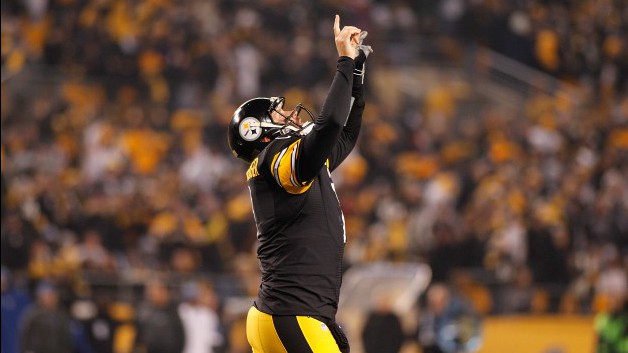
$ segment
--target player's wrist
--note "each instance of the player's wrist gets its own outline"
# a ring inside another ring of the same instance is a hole
[[[338,63],[339,62],[347,61],[353,63],[355,66],[355,59],[349,56],[344,55],[340,55],[338,59]]]
[[[342,71],[347,73],[348,74],[352,72],[355,68],[355,60],[352,58],[348,56],[340,56],[338,59],[337,67]],[[347,70],[349,71],[344,71]]]

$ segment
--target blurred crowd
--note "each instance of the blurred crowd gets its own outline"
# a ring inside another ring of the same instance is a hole
[[[359,145],[334,176],[347,224],[346,266],[378,261],[421,261],[431,265],[434,281],[448,281],[483,314],[534,312],[592,313],[607,308],[617,296],[626,298],[628,258],[628,8],[621,0],[561,1],[451,0],[435,1],[308,1],[30,0],[2,2],[2,321],[3,353],[15,352],[16,346],[5,347],[5,320],[37,324],[12,326],[22,345],[30,345],[26,327],[52,332],[66,328],[49,322],[67,322],[67,331],[51,336],[68,339],[83,352],[130,352],[133,346],[177,347],[192,342],[203,348],[190,348],[184,352],[245,351],[241,322],[227,314],[227,298],[257,294],[256,235],[242,163],[231,156],[226,140],[226,127],[235,108],[246,98],[285,95],[288,106],[301,102],[316,110],[322,106],[337,60],[331,32],[333,15],[340,12],[343,23],[367,29],[375,53],[369,60],[367,109]],[[446,68],[468,65],[478,47],[486,47],[559,79],[559,90],[550,94],[534,87],[515,93],[523,98],[515,109],[502,109],[476,92],[484,70],[471,64],[472,77],[452,75]],[[419,95],[399,89],[396,78],[430,60],[421,56],[423,46],[435,47],[442,74],[408,89]],[[199,327],[210,327],[209,343],[190,338]],[[161,328],[180,333],[176,341],[162,342]],[[156,327],[154,317],[168,318],[169,328]],[[36,313],[46,307],[56,308],[49,318]]]

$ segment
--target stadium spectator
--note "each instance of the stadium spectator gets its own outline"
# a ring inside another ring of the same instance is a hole
[[[450,290],[447,286],[440,283],[435,283],[426,291],[426,304],[421,313],[421,321],[418,328],[418,342],[424,353],[434,353],[455,352],[479,348],[479,333],[481,329],[479,319],[465,300]]]
[[[184,327],[178,312],[177,307],[171,298],[168,287],[158,279],[154,279],[146,285],[145,292],[147,302],[144,308],[139,312],[137,327],[138,328],[136,345],[148,353],[177,353],[182,352],[185,346],[185,334]]]
[[[1,318],[2,322],[1,326],[2,338],[1,344],[3,353],[20,353],[19,338],[19,329],[20,321],[24,312],[32,303],[27,291],[14,281],[9,270],[2,265],[1,272],[1,301],[2,305]]]
[[[625,334],[628,327],[626,320],[628,316],[628,287],[625,272],[621,275],[617,274],[610,275],[614,277],[615,281],[607,283],[602,292],[607,300],[606,308],[597,314],[595,318],[595,329],[597,337],[597,348],[596,352],[600,353],[605,352],[617,352],[621,353],[627,351],[628,347],[628,339]]]
[[[217,297],[211,284],[206,282],[190,282],[182,285],[182,303],[177,308],[183,324],[185,335],[185,347],[182,353],[213,353],[224,344],[224,339],[220,329],[220,324],[219,317],[216,312],[217,306]]]
[[[400,318],[392,309],[390,301],[385,294],[381,294],[375,298],[374,306],[368,314],[361,334],[364,350],[367,353],[399,353],[405,341],[405,335]]]
[[[31,305],[24,314],[20,327],[20,350],[23,352],[44,353],[72,353],[74,349],[70,318],[61,305],[59,301],[59,294],[55,284],[45,280],[38,282],[36,293],[37,297],[37,302]]]

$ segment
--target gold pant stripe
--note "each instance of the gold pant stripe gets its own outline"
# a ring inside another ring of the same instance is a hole
[[[322,322],[311,317],[303,316],[297,316],[298,323],[309,345],[315,353],[323,352],[336,353],[340,353],[339,349],[328,327]]]

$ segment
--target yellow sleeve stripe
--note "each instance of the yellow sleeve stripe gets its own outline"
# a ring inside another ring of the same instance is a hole
[[[259,175],[258,164],[258,158],[255,158],[249,167],[249,168],[246,173],[247,179],[248,180]]]
[[[275,178],[278,183],[278,184],[283,186],[281,180],[279,171],[279,167],[283,158],[286,153],[287,149],[283,149],[280,153],[276,155],[273,159],[272,167],[271,172],[272,174]]]
[[[290,165],[290,181],[293,186],[299,186],[299,185],[296,180],[296,158],[298,154],[298,148],[300,140],[296,142],[296,146],[295,146],[290,154],[291,158]],[[289,147],[292,148],[292,146]]]
[[[300,184],[296,177],[296,165],[300,141],[300,140],[294,142],[274,156],[271,166],[271,173],[279,185],[291,194],[299,194],[303,193],[309,189],[312,182]]]

